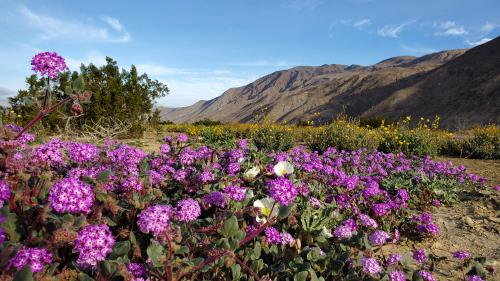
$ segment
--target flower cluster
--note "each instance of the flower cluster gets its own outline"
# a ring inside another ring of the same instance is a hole
[[[151,233],[156,236],[160,235],[166,231],[170,225],[171,220],[175,213],[174,208],[168,205],[155,205],[149,207],[143,211],[138,215],[138,219],[137,223],[140,230],[144,233]]]
[[[8,201],[11,195],[10,188],[7,181],[3,179],[0,179],[0,209],[4,204],[4,203]]]
[[[98,262],[105,260],[107,255],[112,252],[112,249],[115,243],[115,239],[108,226],[103,224],[104,225],[88,225],[84,227],[78,232],[77,237],[74,243],[75,244],[74,248],[79,254],[77,262],[78,265],[83,268],[95,268]]]
[[[221,207],[225,207],[227,203],[226,199],[223,193],[218,191],[214,191],[204,196],[203,199],[206,204]]]
[[[284,177],[278,177],[276,180],[272,180],[268,183],[269,193],[272,198],[276,201],[284,205],[288,205],[294,201],[298,193],[297,189],[294,185],[292,181]]]
[[[90,213],[92,207],[94,203],[94,193],[91,186],[76,178],[64,178],[53,185],[49,192],[48,200],[52,209],[59,213]]]
[[[176,207],[177,207],[176,212],[176,219],[180,221],[186,222],[190,222],[196,220],[201,214],[201,208],[199,204],[196,200],[190,198],[178,201]]]
[[[56,52],[41,52],[34,56],[31,61],[32,70],[39,73],[40,75],[49,77],[50,78],[58,78],[59,73],[67,69],[67,66],[63,57],[59,56]]]
[[[14,257],[10,261],[10,265],[20,271],[24,266],[29,265],[32,272],[38,272],[43,269],[44,265],[52,263],[52,254],[48,252],[46,248],[23,248],[18,251]]]
[[[224,188],[224,192],[228,195],[228,197],[235,201],[243,201],[245,198],[246,192],[246,188],[242,187],[234,186],[228,186]]]

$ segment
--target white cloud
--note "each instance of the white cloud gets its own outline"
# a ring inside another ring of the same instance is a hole
[[[323,4],[323,0],[294,0],[290,2],[289,6],[295,9],[300,10],[313,10]]]
[[[465,41],[468,45],[473,46],[475,46],[483,44],[493,39],[491,38],[483,38],[477,41],[473,41],[467,40]]]
[[[484,33],[484,34],[488,34],[489,33],[500,26],[499,24],[496,24],[488,22],[486,23],[480,27],[480,31]]]
[[[466,35],[470,33],[462,26],[457,25],[454,21],[447,21],[443,22],[436,22],[432,25],[439,30],[433,34],[439,36],[455,36]]]
[[[191,105],[200,100],[208,100],[217,97],[230,88],[243,86],[257,79],[255,76],[241,77],[219,76],[221,77],[202,76],[190,77],[171,78],[159,79],[169,87],[170,91],[169,95],[159,100],[157,104],[170,107],[188,106]]]
[[[377,34],[381,36],[386,37],[397,38],[401,32],[405,29],[405,27],[411,24],[416,22],[416,20],[410,20],[412,21],[407,21],[399,24],[391,25],[386,25],[378,29]]]
[[[74,20],[65,20],[47,15],[43,15],[35,12],[22,4],[19,9],[19,13],[24,23],[41,32],[40,39],[44,40],[65,39],[76,41],[93,41],[116,42],[126,42],[130,41],[131,37],[122,24],[117,19],[107,16],[102,17],[102,20],[112,29],[110,30],[105,26],[97,26],[91,22],[87,23]]]
[[[361,19],[353,23],[353,26],[356,28],[361,29],[366,26],[371,25],[371,23],[372,23],[370,19]]]

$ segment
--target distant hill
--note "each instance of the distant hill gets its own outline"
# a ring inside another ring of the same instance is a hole
[[[478,123],[500,122],[500,36],[492,41],[468,50],[454,50],[438,52],[420,57],[404,56],[387,59],[371,66],[346,65],[299,66],[286,70],[278,71],[262,77],[247,85],[227,90],[220,96],[208,101],[200,101],[188,107],[176,108],[162,108],[162,118],[178,123],[195,121],[205,118],[227,122],[256,122],[267,114],[279,121],[295,122],[311,118],[315,114],[319,114],[323,120],[330,120],[342,112],[352,116],[381,116],[394,119],[407,115],[427,117],[440,116],[442,125],[451,129]]]

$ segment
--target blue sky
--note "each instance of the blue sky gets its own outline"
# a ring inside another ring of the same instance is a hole
[[[171,94],[158,102],[165,106],[185,106],[202,99],[209,99],[217,96],[230,87],[242,86],[270,72],[299,65],[346,64],[368,65],[393,56],[406,55],[419,56],[440,50],[468,48],[500,35],[500,1],[496,0],[384,0],[244,0],[114,1],[14,1],[0,0],[0,99],[8,96],[25,87],[24,80],[31,72],[29,63],[32,56],[40,51],[56,51],[66,58],[71,70],[76,70],[81,62],[103,64],[105,56],[112,56],[123,68],[135,64],[139,69],[169,86]]]

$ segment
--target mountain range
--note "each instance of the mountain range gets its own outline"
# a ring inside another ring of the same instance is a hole
[[[451,50],[434,53],[420,57],[408,56],[393,57],[370,66],[327,64],[319,66],[299,66],[266,75],[245,86],[229,89],[219,96],[211,100],[198,102],[190,106],[178,108],[161,108],[162,119],[179,123],[189,123],[206,118],[226,122],[259,122],[267,115],[280,122],[294,122],[319,118],[323,121],[328,121],[341,114],[362,117],[380,117],[396,119],[407,115],[430,118],[439,115],[441,126],[452,129],[461,128],[475,124],[500,123],[500,36],[495,39],[471,49]]]

